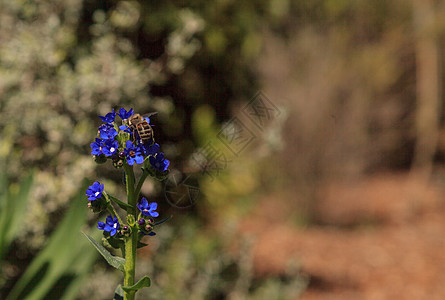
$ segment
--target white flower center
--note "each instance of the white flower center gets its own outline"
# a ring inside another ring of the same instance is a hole
[[[113,148],[112,146],[110,149],[110,152],[114,152],[115,150],[114,146]]]
[[[97,192],[96,191],[95,196],[97,196],[101,193],[99,192]]]
[[[113,226],[115,228],[117,228],[117,224],[118,225],[116,222]]]

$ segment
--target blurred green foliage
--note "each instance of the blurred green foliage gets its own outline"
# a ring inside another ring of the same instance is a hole
[[[25,224],[23,217],[29,203],[33,177],[31,172],[21,183],[10,185],[4,173],[0,179],[0,191],[5,191],[0,197],[0,259],[2,267],[1,271],[0,292],[2,299],[76,299],[82,286],[96,259],[97,254],[86,241],[81,239],[80,228],[86,224],[86,208],[83,202],[85,184],[81,188],[76,196],[72,198],[70,208],[57,226],[45,246],[32,260],[28,266],[15,257],[17,250],[17,245],[12,245]],[[17,251],[23,253],[26,249],[21,249]],[[99,235],[96,231],[95,236]]]
[[[1,260],[9,248],[12,242],[23,228],[24,225],[23,218],[24,211],[26,211],[31,189],[33,178],[32,172],[21,180],[23,181],[18,184],[10,185],[7,176],[6,172],[1,172],[0,175],[0,260]]]

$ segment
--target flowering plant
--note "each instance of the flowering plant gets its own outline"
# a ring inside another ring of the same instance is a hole
[[[156,212],[157,203],[153,202],[149,203],[147,199],[143,197],[139,203],[140,191],[145,179],[149,176],[162,181],[168,173],[169,160],[165,159],[164,154],[160,152],[160,147],[155,141],[149,118],[134,113],[133,109],[127,110],[120,108],[118,113],[113,111],[100,118],[104,123],[99,126],[98,136],[90,146],[92,155],[97,163],[104,163],[110,160],[116,169],[123,169],[128,201],[124,202],[105,192],[104,185],[97,181],[92,184],[86,191],[88,198],[88,207],[94,212],[101,212],[107,210],[109,214],[104,222],[98,222],[97,228],[103,231],[103,242],[105,246],[121,250],[122,257],[114,256],[105,248],[91,237],[85,234],[90,241],[107,261],[112,266],[124,272],[124,286],[118,285],[115,294],[127,300],[134,299],[136,291],[150,285],[150,279],[146,275],[135,284],[135,271],[136,249],[148,245],[140,241],[145,235],[154,236],[154,228],[169,218],[158,221],[153,220],[160,215]],[[142,166],[142,176],[136,181],[133,169],[134,164]],[[121,219],[115,208],[115,204],[126,212],[126,219]],[[117,115],[121,121],[119,125],[116,119]]]

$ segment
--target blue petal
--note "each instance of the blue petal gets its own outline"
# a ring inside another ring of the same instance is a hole
[[[111,215],[107,216],[106,221],[106,223],[113,225],[111,224],[115,223],[113,222],[113,218]]]
[[[104,223],[99,221],[98,224],[97,228],[101,230],[104,230],[105,224]]]
[[[133,145],[132,140],[131,142],[130,140],[126,142],[126,149],[132,149],[133,147]]]
[[[133,164],[134,166],[134,159],[131,157],[127,157],[127,163],[132,166]]]
[[[135,159],[136,163],[139,164],[143,163],[144,161],[144,160],[143,156],[136,156]]]

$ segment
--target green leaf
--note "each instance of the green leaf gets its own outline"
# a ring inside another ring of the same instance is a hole
[[[98,251],[105,259],[109,264],[110,265],[123,272],[124,272],[125,259],[123,258],[112,255],[112,254],[95,240],[87,234],[82,232],[88,239]]]
[[[107,197],[114,202],[120,207],[125,210],[129,209],[128,208],[132,209],[134,207],[129,204],[124,202],[123,202],[115,197],[105,192],[104,192],[106,196]]]
[[[154,223],[154,226],[159,225],[170,219],[172,216],[169,216],[161,220]]]
[[[102,238],[103,244],[103,245],[107,247],[108,246],[117,249],[122,249],[120,248],[124,246],[124,241],[120,239],[117,239],[113,237],[110,236],[106,238],[104,237]]]
[[[23,213],[26,209],[33,181],[33,172],[29,172],[21,181],[18,185],[10,185],[6,177],[6,172],[1,172],[3,173],[0,179],[0,255],[0,259],[5,253],[9,246],[21,229],[24,224],[23,219]]]
[[[115,294],[113,300],[123,300],[124,298],[124,290],[123,290],[121,285],[119,284],[115,290]]]
[[[77,299],[77,295],[84,283],[97,256],[97,252],[92,249],[87,240],[79,240],[80,234],[80,228],[85,225],[87,208],[84,204],[85,198],[85,189],[89,186],[87,181],[79,190],[77,195],[73,197],[69,208],[44,247],[33,260],[8,294],[6,300],[25,299],[30,300],[49,299],[72,300]],[[54,288],[56,286],[63,291],[63,295]],[[96,230],[93,234],[101,233]],[[59,285],[62,284],[63,288]]]
[[[137,283],[132,286],[126,287],[127,286],[122,287],[123,290],[127,292],[130,291],[136,291],[144,287],[149,287],[151,284],[150,278],[148,276],[144,276],[144,277],[137,282]]]
[[[138,241],[137,247],[138,249],[143,247],[148,246],[148,244]]]

